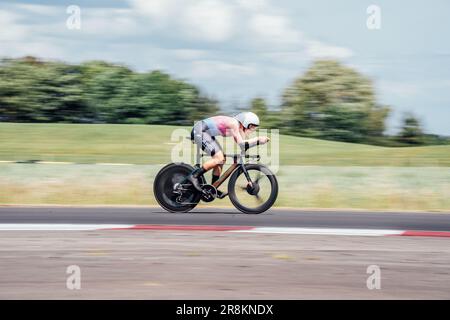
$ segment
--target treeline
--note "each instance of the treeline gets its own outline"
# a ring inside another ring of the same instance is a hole
[[[337,61],[329,60],[315,61],[305,74],[294,80],[292,84],[285,89],[282,96],[282,103],[278,111],[270,111],[263,98],[256,98],[251,103],[250,109],[262,115],[264,123],[271,127],[280,128],[283,133],[321,139],[370,144],[385,146],[399,146],[445,144],[450,144],[450,138],[437,135],[424,133],[419,120],[413,114],[409,113],[404,115],[399,133],[394,136],[386,135],[386,120],[391,111],[391,107],[377,103],[372,81],[351,68],[344,66]]]
[[[175,79],[160,71],[137,73],[124,66],[98,61],[93,61],[75,65],[52,61],[43,61],[30,56],[19,59],[3,59],[0,63],[0,121],[10,122],[112,123],[190,125],[195,121],[220,113],[218,101],[201,93],[197,87],[184,81]],[[449,144],[449,138],[424,133],[419,120],[412,114],[405,114],[401,131],[395,136],[385,135],[385,122],[391,111],[391,107],[377,103],[372,81],[355,70],[332,60],[315,61],[307,71],[283,91],[281,105],[275,110],[268,108],[264,98],[254,98],[249,105],[242,108],[256,112],[263,122],[263,127],[279,129],[285,134],[322,139],[390,146]]]
[[[219,109],[217,101],[202,94],[198,88],[184,81],[173,79],[169,75],[159,71],[137,73],[124,66],[99,61],[95,61],[74,65],[58,62],[37,60],[34,56],[20,59],[3,59],[0,66],[0,121],[15,122],[55,122],[78,123],[117,123],[190,125],[195,120],[217,113]]]

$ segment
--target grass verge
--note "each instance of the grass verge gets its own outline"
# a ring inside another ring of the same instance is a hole
[[[346,208],[376,210],[405,210],[450,211],[450,169],[431,167],[378,167],[283,166],[277,174],[280,187],[279,196],[275,206],[284,207],[309,208]],[[22,204],[27,205],[50,204],[93,205],[152,205],[157,204],[153,196],[152,186],[153,180],[161,165],[118,166],[74,165],[0,164],[0,204]],[[228,199],[214,201],[211,205],[232,206]]]

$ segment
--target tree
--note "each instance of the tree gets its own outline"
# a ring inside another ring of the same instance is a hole
[[[251,100],[250,106],[250,110],[259,116],[261,123],[262,127],[272,129],[270,128],[274,128],[278,129],[280,125],[280,113],[277,111],[269,110],[266,101],[262,98],[258,97]]]
[[[217,102],[201,95],[198,89],[192,85],[179,80],[173,79],[167,74],[160,71],[152,71],[152,72],[140,74],[133,74],[127,85],[122,88],[115,102],[116,107],[115,112],[116,118],[126,123],[166,124],[179,125],[190,125],[194,121],[206,115],[215,114],[218,110]]]
[[[424,134],[419,121],[412,113],[408,113],[404,115],[402,128],[400,132],[397,137],[397,140],[403,143],[410,145],[420,145],[424,143]]]
[[[87,117],[89,112],[84,100],[81,85],[81,74],[78,67],[57,62],[44,62],[32,57],[26,57],[22,59],[7,59],[2,61],[0,68],[0,112],[4,121],[31,122],[78,122]]]
[[[369,79],[352,69],[332,60],[320,60],[315,62],[303,76],[297,79],[284,91],[282,99],[282,117],[284,121],[284,130],[293,134],[335,140],[355,142],[365,142],[371,137],[377,137],[382,136],[385,129],[385,120],[389,113],[389,108],[376,103],[373,85]]]
[[[124,66],[100,61],[90,61],[77,66],[60,62],[42,61],[33,57],[26,57],[21,59],[5,59],[0,62],[0,121],[19,122],[87,122],[189,125],[203,117],[217,113],[219,109],[217,101],[202,94],[198,88],[184,81],[176,79],[161,71],[154,71],[143,73],[137,73]]]
[[[264,121],[266,116],[268,112],[266,102],[263,98],[257,97],[259,98],[256,98],[252,99],[251,104],[251,112],[252,112],[258,115],[261,121]]]
[[[116,111],[118,97],[129,84],[133,73],[130,69],[124,66],[116,65],[100,61],[90,61],[80,65],[83,76],[83,90],[85,99],[88,106],[93,114],[94,121],[102,123],[104,122],[111,123],[118,122]]]

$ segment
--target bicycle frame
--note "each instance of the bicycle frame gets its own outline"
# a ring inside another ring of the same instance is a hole
[[[240,166],[240,164],[237,164],[235,161],[220,177],[213,185],[216,189],[226,181],[230,175],[234,172],[236,168]]]
[[[233,164],[220,176],[219,180],[212,184],[216,189],[221,186],[238,167],[241,167],[246,177],[248,182],[252,182],[250,177],[244,165],[243,158],[249,159],[251,158],[255,159],[260,160],[260,155],[247,155],[244,153],[239,154],[224,154],[226,162],[227,157],[229,158],[233,158]],[[200,166],[201,158],[208,155],[200,152],[197,147],[196,166]]]

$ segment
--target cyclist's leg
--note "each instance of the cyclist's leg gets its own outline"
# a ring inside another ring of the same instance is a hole
[[[208,167],[211,166],[213,170],[212,175],[212,182],[210,183],[214,184],[219,178],[222,172],[223,166],[225,161],[225,157],[222,150],[220,146],[220,144],[218,144],[217,149],[219,149],[212,157],[210,164],[208,164]]]
[[[217,164],[217,165],[213,167],[213,176],[220,177],[225,161],[225,156],[224,156],[222,148],[220,144],[216,141],[215,137],[212,137],[215,143],[214,149],[215,147],[215,152],[212,156],[212,157],[215,161]]]
[[[204,163],[201,167],[195,170],[188,178],[192,183],[197,190],[202,190],[199,181],[198,183],[198,178],[205,173],[211,169],[216,167],[219,163],[223,163],[224,158],[223,153],[221,147],[214,138],[208,133],[203,131],[203,124],[199,123],[194,126],[193,133],[193,139],[196,144],[204,151],[209,154],[212,158]]]
[[[209,170],[213,169],[212,177],[212,183],[213,183],[218,180],[221,174],[223,165],[225,159],[222,151],[218,151],[220,152],[215,153],[210,160],[206,161],[203,166],[205,169],[205,171],[209,171]]]
[[[215,143],[214,146],[214,151],[215,152],[211,153],[212,158],[206,162],[205,161],[204,167],[208,170],[213,169],[212,176],[211,184],[214,184],[220,177],[224,163],[225,163],[225,157],[222,149],[220,145],[216,140],[214,137],[212,137]],[[223,193],[219,190],[217,190],[217,193],[220,197]]]
[[[212,182],[210,183],[214,184],[217,180],[219,180],[221,174],[223,169],[223,163],[221,164],[219,164],[215,167],[214,167],[212,175]]]
[[[223,165],[225,161],[225,157],[223,153],[222,147],[220,145],[216,140],[215,137],[211,137],[211,140],[208,141],[208,152],[211,157],[211,159],[205,162],[203,166],[207,172],[212,169],[213,169],[213,173],[214,175],[218,175],[220,176]]]
[[[202,166],[205,172],[217,167],[219,165],[223,165],[225,158],[222,149],[220,145],[216,140],[214,136],[212,136],[207,132],[203,132],[204,124],[198,122],[194,127],[191,137],[198,146],[209,155],[211,156],[211,159],[207,160]],[[214,170],[220,170],[219,168]]]
[[[224,156],[223,151],[219,151],[219,152],[215,154],[211,160],[215,160],[215,161],[217,164],[213,169],[211,184],[213,184],[219,180],[223,167],[225,161],[225,157]],[[223,192],[217,189],[217,195],[222,198]]]

